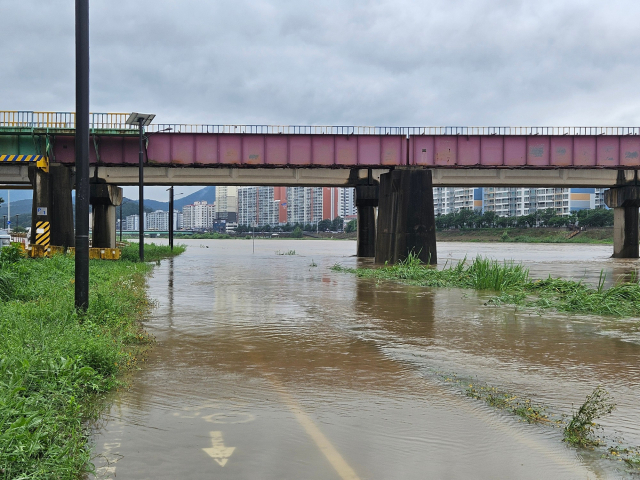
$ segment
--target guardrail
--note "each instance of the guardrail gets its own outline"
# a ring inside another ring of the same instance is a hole
[[[147,132],[200,133],[227,134],[294,134],[308,135],[312,134],[349,135],[399,135],[408,136],[431,135],[439,136],[450,135],[476,136],[481,135],[515,136],[522,135],[565,136],[588,136],[611,135],[617,136],[640,135],[640,127],[470,127],[462,126],[406,127],[380,126],[317,126],[287,125],[242,125],[166,123],[162,124],[152,124],[147,127]],[[4,111],[0,111],[0,127],[52,129],[75,129],[75,112]],[[137,130],[137,126],[125,123],[130,113],[90,113],[90,129],[124,130]]]

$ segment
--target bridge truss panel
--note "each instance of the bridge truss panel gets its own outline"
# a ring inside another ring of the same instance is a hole
[[[459,168],[464,167],[519,168],[525,167],[536,168],[558,168],[562,167],[587,168],[640,168],[640,136],[604,135],[451,135],[447,136],[431,135],[410,135],[409,140],[409,165],[431,167]]]
[[[285,167],[294,166],[342,167],[397,166],[406,165],[407,151],[406,137],[399,135],[351,135],[263,134],[188,134],[171,132],[155,135],[149,138],[148,147],[149,164],[156,165],[197,166],[217,166],[224,165]],[[109,138],[104,136],[103,142]]]

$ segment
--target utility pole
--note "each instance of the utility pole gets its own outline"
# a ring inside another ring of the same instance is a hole
[[[89,210],[90,195],[89,174],[89,0],[75,0],[75,35],[76,57],[76,105],[75,124],[76,128],[75,145],[76,187],[76,234],[75,241],[76,245],[75,260],[75,307],[83,311],[87,310],[89,302]]]
[[[174,188],[172,185],[169,190],[169,215],[168,220],[169,238],[169,242],[170,250],[173,251],[174,242],[173,241],[173,237],[174,223],[173,219],[174,201]]]

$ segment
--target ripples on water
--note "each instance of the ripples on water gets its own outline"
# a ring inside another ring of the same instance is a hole
[[[638,388],[640,382],[638,321],[518,311],[512,307],[486,307],[486,295],[459,289],[428,289],[372,281],[329,271],[332,264],[357,265],[354,241],[257,241],[254,255],[249,241],[190,241],[186,255],[162,263],[149,281],[151,296],[160,303],[146,327],[159,339],[146,366],[136,378],[132,390],[117,400],[110,415],[117,419],[97,438],[98,446],[120,435],[139,450],[118,461],[118,478],[148,478],[149,471],[166,479],[176,472],[197,472],[209,464],[199,445],[206,444],[209,428],[221,428],[236,444],[238,453],[218,474],[228,478],[295,478],[302,470],[311,478],[334,478],[335,473],[291,416],[297,407],[309,415],[362,478],[606,478],[614,470],[595,459],[582,460],[561,443],[561,431],[524,424],[465,396],[439,380],[438,372],[453,373],[514,392],[567,413],[599,384],[610,390],[619,408],[602,423],[610,434],[621,433],[629,444],[640,444]],[[535,277],[562,276],[597,282],[602,269],[610,281],[635,269],[638,263],[609,259],[611,246],[484,244],[439,243],[441,264],[479,255],[525,262]],[[185,445],[182,459],[170,453],[176,444]],[[295,250],[298,256],[278,256],[273,252]],[[213,424],[209,420],[234,419],[252,420]]]

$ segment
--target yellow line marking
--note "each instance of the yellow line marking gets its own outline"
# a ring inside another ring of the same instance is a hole
[[[360,480],[356,473],[347,463],[337,450],[333,446],[310,417],[305,413],[301,407],[279,382],[270,376],[265,375],[287,406],[295,416],[297,420],[316,444],[320,450],[331,464],[340,477],[344,480]]]
[[[221,467],[225,466],[229,458],[233,453],[236,447],[226,447],[224,444],[221,431],[211,431],[210,434],[211,438],[212,446],[211,448],[203,448],[202,450],[204,451],[218,463]]]

